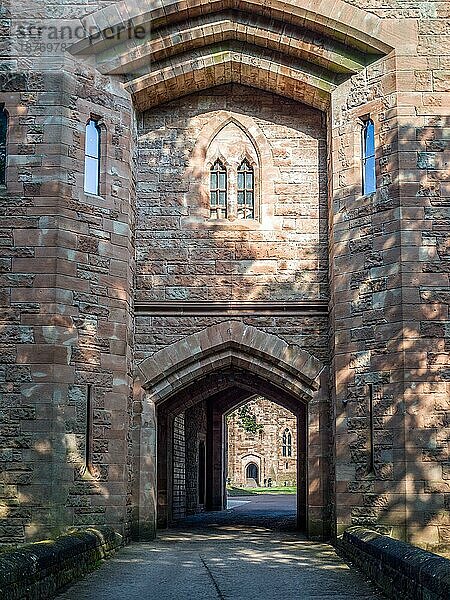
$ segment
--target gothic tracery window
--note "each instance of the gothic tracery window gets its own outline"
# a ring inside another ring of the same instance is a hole
[[[254,170],[246,158],[238,168],[238,200],[237,215],[239,219],[254,219],[255,213],[255,197],[254,174]]]
[[[218,159],[211,168],[210,177],[210,217],[214,219],[223,219],[227,218],[228,210],[227,204],[228,190],[228,183],[227,170],[223,163]]]
[[[0,106],[0,185],[6,185],[6,175],[7,153],[7,146],[8,124],[8,115],[4,107]]]
[[[203,159],[205,166],[203,183],[205,192],[209,199],[208,218],[218,220],[258,220],[261,213],[260,206],[261,170],[259,153],[253,141],[245,127],[231,119],[215,133],[208,146]]]
[[[291,457],[292,455],[292,435],[289,429],[285,429],[283,433],[282,442],[282,453],[283,457]]]

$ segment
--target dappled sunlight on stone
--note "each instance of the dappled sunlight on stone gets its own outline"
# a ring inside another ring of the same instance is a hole
[[[231,597],[239,593],[231,572],[242,567],[253,599],[266,590],[279,598],[284,581],[267,576],[279,571],[353,576],[328,546],[315,545],[311,540],[335,540],[351,526],[362,526],[442,553],[450,548],[449,189],[449,2],[444,0],[8,0],[0,2],[0,545],[16,545],[94,526],[110,526],[127,540],[158,540],[129,550],[146,597],[147,569],[156,578],[158,560],[170,570],[154,595],[165,599],[165,584],[176,594],[190,570],[196,582],[187,593],[196,600],[217,594],[216,575]],[[295,424],[295,456],[278,451],[294,426],[262,432],[273,457],[265,462],[256,442],[232,458],[247,479],[263,485],[274,474],[287,487],[296,480],[294,504],[269,510],[227,500],[227,416],[259,395],[291,412]],[[126,598],[126,577],[115,581],[122,598]],[[87,133],[86,123],[95,124],[95,144]],[[87,187],[91,167],[98,185]],[[348,585],[344,594],[353,598],[357,586]]]

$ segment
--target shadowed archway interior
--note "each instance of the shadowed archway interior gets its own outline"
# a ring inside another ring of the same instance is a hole
[[[303,532],[307,530],[308,491],[307,472],[307,408],[304,402],[284,392],[271,383],[238,369],[225,369],[196,382],[157,407],[157,517],[158,527],[165,527],[188,515],[199,511],[199,507],[191,500],[199,495],[195,484],[199,479],[199,460],[192,451],[198,444],[198,436],[206,437],[206,510],[223,510],[226,506],[226,435],[225,416],[238,407],[243,405],[257,393],[286,408],[295,415],[299,432],[297,469],[298,487],[297,510],[297,525]],[[180,443],[184,449],[180,453]]]
[[[258,466],[254,463],[252,462],[247,465],[246,470],[246,475],[247,479],[253,479],[258,486],[259,480],[259,473]]]

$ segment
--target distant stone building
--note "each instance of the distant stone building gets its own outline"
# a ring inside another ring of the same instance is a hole
[[[270,479],[273,485],[295,485],[297,480],[297,449],[296,445],[297,433],[297,421],[294,414],[282,407],[262,397],[258,397],[246,405],[255,416],[259,430],[254,433],[246,430],[240,417],[239,409],[233,412],[227,419],[228,433],[228,481],[231,485],[242,486],[268,486]]]

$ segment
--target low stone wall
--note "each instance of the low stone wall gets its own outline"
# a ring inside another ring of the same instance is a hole
[[[337,548],[341,553],[361,570],[390,598],[410,600],[448,600],[450,596],[450,560],[403,542],[361,527],[353,527],[348,529],[338,541]]]
[[[50,598],[63,588],[94,569],[100,560],[110,557],[122,544],[122,537],[108,526],[77,532],[62,536],[53,541],[45,541],[27,545],[15,550],[0,554],[0,598],[6,600],[42,600]]]

